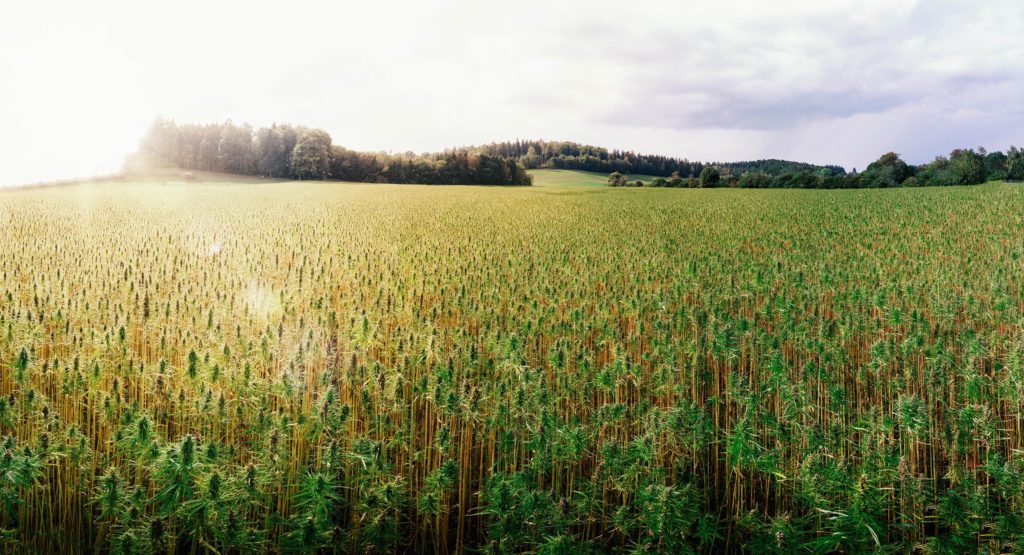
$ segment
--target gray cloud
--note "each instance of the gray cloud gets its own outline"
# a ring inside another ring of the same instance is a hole
[[[880,153],[893,149],[918,162],[960,146],[1004,147],[1022,141],[1024,73],[1024,6],[1017,0],[795,0],[767,3],[760,0],[525,1],[514,7],[468,0],[342,4],[297,0],[288,9],[262,2],[181,0],[180,10],[164,11],[130,0],[101,0],[89,5],[65,0],[60,8],[15,4],[0,43],[0,128],[18,131],[0,136],[0,150],[9,155],[0,183],[113,171],[157,113],[185,121],[233,120],[262,126],[278,120],[322,126],[342,145],[371,150],[421,151],[519,137],[579,140],[613,147],[712,160],[782,157],[863,167]]]
[[[600,13],[564,24],[547,50],[565,64],[594,68],[594,78],[581,88],[551,87],[549,93],[517,98],[529,109],[543,109],[542,103],[574,102],[590,121],[612,128],[643,128],[677,133],[678,139],[672,154],[686,154],[712,130],[736,131],[738,146],[726,144],[723,150],[755,156],[787,153],[786,145],[799,145],[806,150],[789,153],[798,158],[824,158],[851,166],[884,146],[907,152],[909,157],[922,161],[955,146],[971,146],[980,140],[1000,149],[1014,139],[1000,128],[1021,127],[1020,92],[1023,79],[1024,42],[1017,39],[1024,31],[1024,7],[1010,1],[969,2],[954,0],[887,2],[784,3],[767,6],[745,3],[689,13],[686,8],[657,10],[640,3],[634,9],[654,12],[639,26],[628,8],[611,16]],[[836,140],[805,140],[822,135],[827,128]],[[749,131],[759,132],[763,140],[752,142]]]
[[[907,95],[879,94],[859,89],[792,93],[776,98],[759,98],[756,93],[729,89],[727,83],[708,90],[684,89],[685,92],[673,92],[681,88],[668,83],[661,93],[649,93],[641,102],[615,107],[602,118],[608,123],[618,125],[640,125],[652,127],[665,127],[682,130],[696,128],[728,128],[767,130],[792,128],[816,119],[849,117],[857,114],[882,112],[908,102]]]

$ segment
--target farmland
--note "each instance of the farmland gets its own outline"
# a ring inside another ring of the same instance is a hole
[[[0,520],[6,551],[237,552],[730,552],[1012,551],[1024,533],[1024,329],[1024,188],[997,182],[975,187],[829,191],[610,189],[584,175],[551,175],[526,188],[305,183],[98,183],[0,192]]]

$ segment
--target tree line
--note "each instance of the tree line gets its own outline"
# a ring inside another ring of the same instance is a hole
[[[790,173],[827,171],[840,175],[845,174],[845,168],[833,165],[818,165],[774,159],[723,163],[719,162],[706,163],[659,155],[640,154],[630,151],[611,150],[601,147],[565,141],[518,140],[514,141],[490,143],[479,148],[492,155],[514,158],[529,169],[546,168],[588,171],[602,173],[617,172],[623,174],[639,174],[669,178],[674,175],[683,178],[698,178],[706,166],[712,166],[736,175],[751,172],[762,172],[772,176]]]
[[[755,168],[739,173],[727,165],[706,165],[697,177],[674,173],[669,178],[657,177],[649,181],[632,180],[623,172],[611,172],[606,185],[613,187],[685,187],[798,188],[820,189],[974,185],[994,180],[1024,181],[1024,149],[1010,147],[1006,153],[1000,151],[988,152],[983,146],[976,149],[955,149],[948,156],[939,156],[927,164],[911,165],[902,160],[897,153],[889,152],[870,164],[863,172],[839,173],[828,167],[821,167],[814,172],[805,169],[774,174]]]
[[[450,149],[439,153],[417,154],[410,152],[400,154],[353,151],[332,143],[330,135],[322,129],[277,124],[256,129],[248,125],[237,125],[230,121],[219,124],[177,124],[171,120],[158,118],[140,142],[139,157],[148,163],[172,164],[185,169],[224,172],[273,178],[335,180],[380,183],[459,184],[501,185],[532,185],[532,179],[522,164],[515,159],[472,148]]]

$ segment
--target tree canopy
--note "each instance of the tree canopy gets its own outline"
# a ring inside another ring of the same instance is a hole
[[[752,188],[809,188],[814,189],[871,188],[958,185],[976,185],[992,179],[1024,180],[1024,151],[1012,146],[1008,152],[989,152],[984,149],[955,149],[948,157],[940,156],[928,164],[914,166],[906,163],[897,153],[888,152],[872,163],[861,173],[837,173],[826,167],[813,171],[804,169],[774,174],[755,168],[737,175],[728,165],[706,165],[702,170],[699,179],[670,179],[652,182],[647,186],[664,187],[729,187]],[[620,173],[617,182],[629,183],[629,175]],[[609,185],[613,185],[610,177]]]
[[[1011,147],[1008,152],[1006,163],[1006,179],[1014,181],[1024,181],[1024,149],[1019,149],[1015,147]]]
[[[461,148],[426,154],[357,152],[333,144],[330,135],[322,129],[277,124],[255,130],[249,125],[236,125],[230,121],[220,124],[197,125],[193,124],[178,125],[170,120],[158,118],[140,143],[139,155],[149,163],[168,164],[191,170],[215,171],[276,178],[305,179],[326,179],[363,182],[388,183],[513,185],[531,185],[533,180],[522,164],[514,158],[490,153],[487,149]]]
[[[735,175],[758,170],[773,176],[802,171],[815,172],[825,170],[832,173],[845,174],[843,167],[831,165],[824,166],[774,159],[721,163],[707,163],[660,155],[641,154],[630,151],[614,150],[567,141],[517,140],[487,144],[478,148],[492,155],[514,158],[529,169],[546,168],[588,171],[604,173],[617,172],[624,174],[637,174],[668,178],[674,174],[681,178],[698,177],[705,166],[710,165]]]

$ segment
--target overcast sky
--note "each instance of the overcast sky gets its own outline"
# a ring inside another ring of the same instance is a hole
[[[289,123],[323,127],[338,144],[361,150],[423,151],[516,138],[567,140],[703,160],[722,161],[775,157],[861,168],[889,149],[918,164],[959,146],[999,148],[1024,143],[1024,3],[1019,0],[885,0],[545,1],[493,2],[482,0],[391,2],[225,1],[77,1],[5,3],[0,29],[0,185],[116,171],[157,114],[183,122]]]

